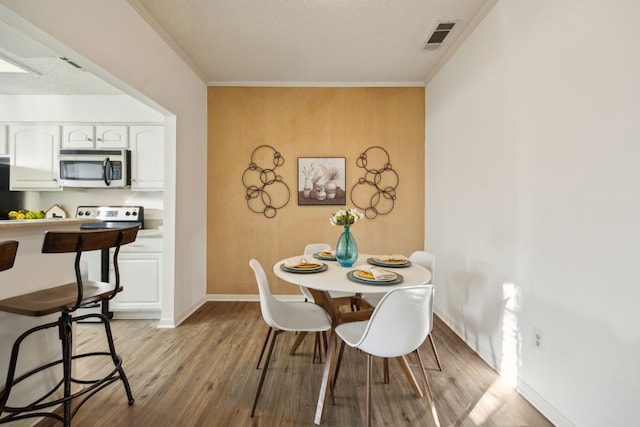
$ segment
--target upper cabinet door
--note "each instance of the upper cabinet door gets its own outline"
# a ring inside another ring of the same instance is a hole
[[[132,167],[131,178],[131,190],[144,190],[148,191],[163,190],[164,186],[164,126],[130,126],[129,130]]]
[[[10,188],[14,190],[60,190],[61,187],[58,182],[58,154],[60,147],[60,126],[35,125],[33,126],[10,126],[9,133],[11,161],[10,178]]]
[[[62,148],[88,148],[90,149],[95,147],[94,127],[89,125],[81,125],[77,126],[62,126]]]
[[[64,125],[62,133],[62,148],[83,148],[87,149],[102,148],[120,148],[124,149],[128,148],[128,130],[127,126],[119,125],[102,125],[98,126],[86,125],[76,125],[70,126]]]
[[[8,145],[7,138],[8,129],[6,125],[0,125],[0,155],[8,155],[9,153],[9,149]]]
[[[128,126],[119,126],[95,126],[96,148],[120,148],[124,149],[128,148]]]

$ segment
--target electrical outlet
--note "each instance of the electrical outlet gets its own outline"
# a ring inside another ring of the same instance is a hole
[[[533,343],[535,348],[541,351],[545,350],[544,349],[544,336],[542,332],[542,331],[537,328],[533,328]]]

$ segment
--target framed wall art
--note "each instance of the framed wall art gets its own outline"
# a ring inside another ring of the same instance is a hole
[[[344,157],[298,157],[298,205],[346,205],[346,162]]]

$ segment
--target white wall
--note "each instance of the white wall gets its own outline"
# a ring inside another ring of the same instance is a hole
[[[48,122],[63,123],[67,122],[106,123],[161,123],[165,120],[162,114],[147,106],[128,95],[0,95],[0,122]]]
[[[512,367],[518,375],[520,391],[558,425],[597,426],[621,426],[637,423],[636,399],[640,394],[640,332],[637,307],[640,296],[636,268],[640,254],[640,166],[640,56],[638,52],[640,3],[630,0],[602,2],[573,0],[542,1],[508,0],[499,3],[427,87],[426,156],[426,248],[438,256],[436,311],[488,361],[508,373]],[[542,332],[542,352],[534,347],[533,328]],[[514,294],[502,307],[502,296]]]
[[[180,321],[204,300],[206,283],[206,224],[183,212],[204,212],[206,208],[206,86],[149,26],[125,0],[55,0],[44,2],[26,2],[18,0],[0,0],[0,2],[25,19],[22,30],[42,43],[78,63],[91,72],[163,114],[167,138],[165,151],[164,231],[165,249],[164,282],[169,292],[164,295],[162,325],[171,325]],[[178,213],[178,207],[187,209]]]

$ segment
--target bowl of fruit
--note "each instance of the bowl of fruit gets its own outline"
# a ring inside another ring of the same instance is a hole
[[[8,211],[8,219],[19,220],[45,219],[45,211],[31,211],[24,209]]]

